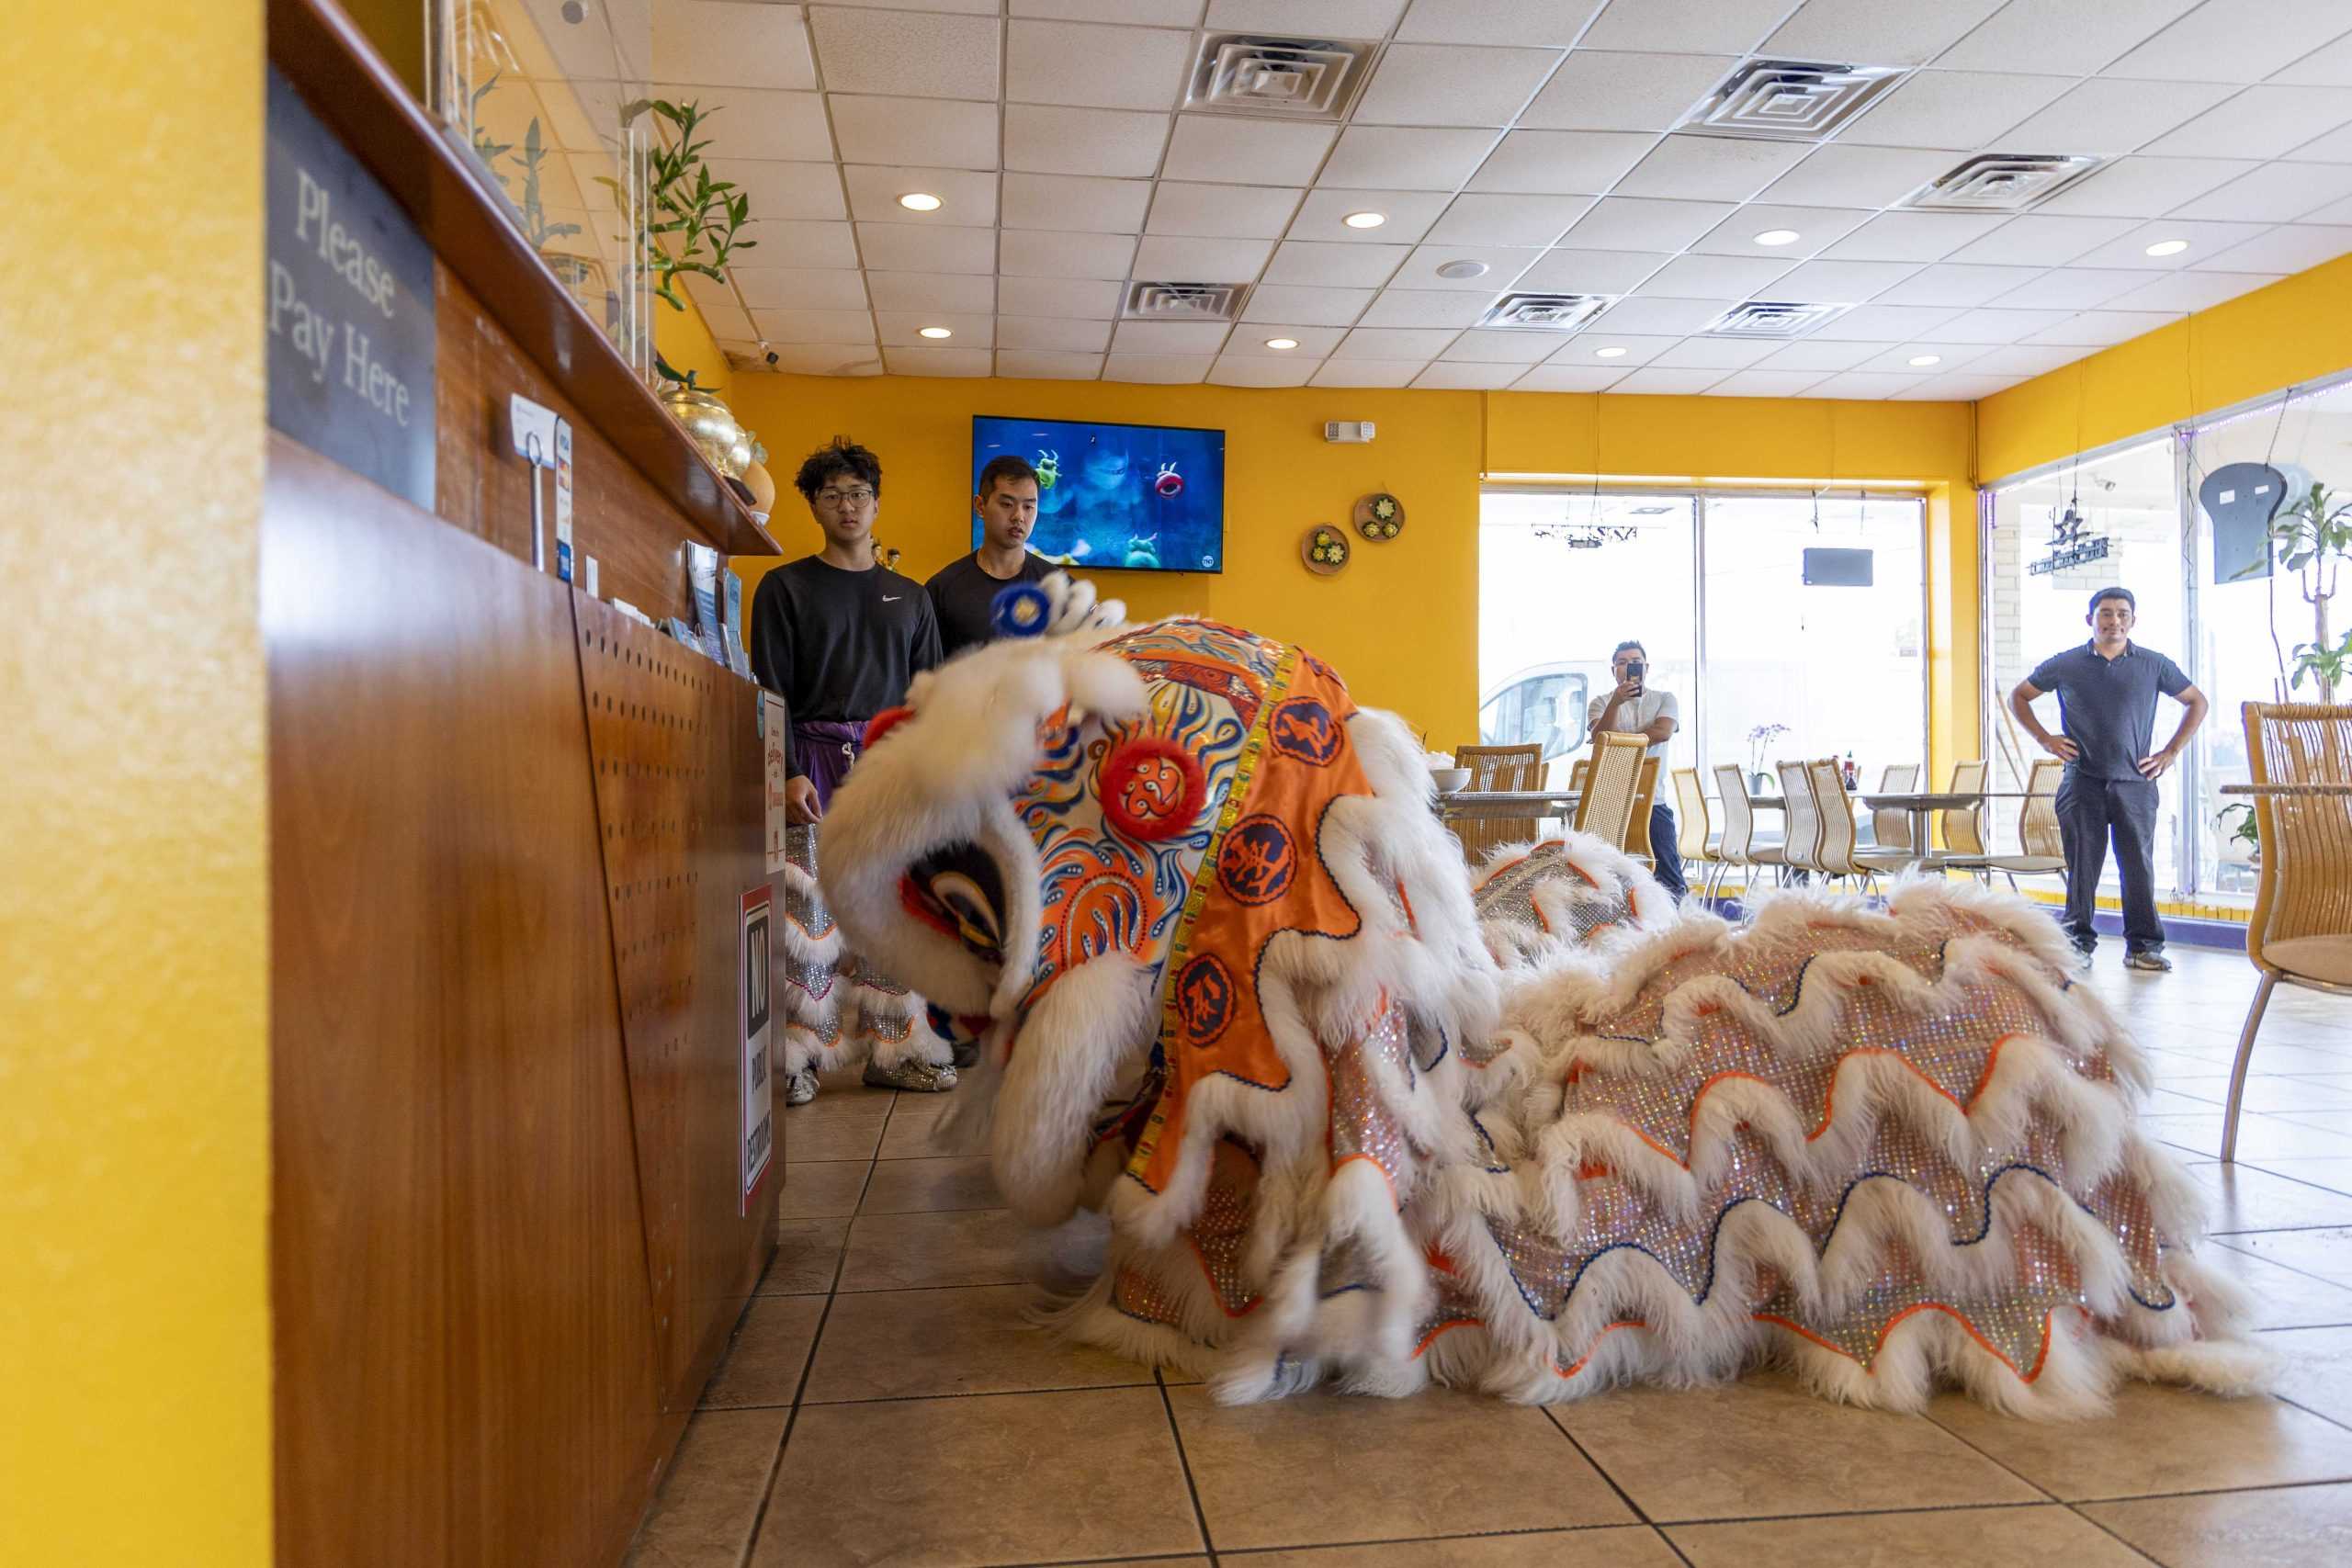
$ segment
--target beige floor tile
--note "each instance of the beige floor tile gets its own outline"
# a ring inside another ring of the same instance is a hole
[[[2082,1512],[2169,1568],[2337,1568],[2352,1560],[2352,1485],[2325,1485],[2150,1499],[2084,1506]]]
[[[789,1405],[795,1398],[827,1303],[819,1296],[756,1296],[736,1329],[732,1342],[706,1389],[701,1403],[704,1408]]]
[[[2223,1165],[2214,1161],[2190,1162],[2188,1171],[2209,1195],[2209,1227],[2216,1235],[2246,1232],[2352,1225],[2352,1194],[2342,1194],[2278,1176],[2256,1167],[2244,1164]]]
[[[777,1252],[756,1291],[761,1295],[825,1293],[832,1289],[851,1223],[847,1218],[788,1219],[779,1221]]]
[[[2292,1113],[2312,1110],[2352,1110],[2352,1090],[2314,1077],[2296,1077],[2278,1073],[2248,1077],[2242,1108],[2258,1113]],[[2159,1074],[2160,1086],[2173,1093],[2226,1107],[2230,1077],[2224,1073],[2177,1077]]]
[[[853,1222],[840,1290],[848,1292],[1017,1283],[1075,1285],[1100,1269],[1107,1225],[1097,1216],[1083,1214],[1054,1231],[1033,1230],[1006,1210],[861,1216]]]
[[[640,1528],[624,1568],[736,1568],[749,1543],[790,1412],[785,1409],[702,1410],[692,1418],[659,1493]]]
[[[804,1398],[809,1404],[1145,1384],[1151,1382],[1150,1370],[1105,1352],[1074,1345],[1027,1322],[1023,1313],[1042,1300],[1037,1286],[1021,1285],[844,1293],[834,1300]]]
[[[2229,1235],[2224,1242],[2230,1247],[2341,1286],[2352,1288],[2352,1229],[2295,1229]]]
[[[1365,1545],[1294,1549],[1225,1558],[1237,1568],[1677,1568],[1678,1559],[1656,1531],[1645,1525],[1428,1540]]]
[[[1943,1510],[1669,1527],[1666,1532],[1695,1568],[1906,1568],[1933,1563],[1938,1568],[2144,1568],[2144,1559],[2064,1507],[2048,1505]]]
[[[785,1180],[779,1194],[779,1218],[786,1220],[827,1217],[846,1217],[855,1213],[872,1162],[860,1159],[831,1161],[789,1161],[785,1168]]]
[[[859,1114],[822,1118],[804,1118],[798,1111],[786,1111],[785,1144],[788,1162],[869,1161],[876,1156],[888,1117]]]
[[[2250,1326],[2258,1329],[2322,1326],[2352,1323],[2352,1291],[2235,1248],[2233,1244],[2245,1238],[2231,1235],[2216,1237],[2198,1251],[2199,1261],[2244,1287],[2252,1303]]]
[[[2240,1120],[2237,1159],[2260,1166],[2271,1158],[2352,1157],[2352,1134],[2278,1115],[2244,1112]],[[2220,1155],[2225,1115],[2221,1108],[2208,1111],[2153,1112],[2141,1118],[2143,1128],[2153,1138],[2203,1157],[2216,1157]]]
[[[2307,1158],[2269,1157],[2256,1161],[2241,1153],[2240,1161],[2287,1178],[2352,1195],[2352,1157],[2339,1156]]]
[[[1917,1416],[1858,1409],[1824,1401],[1784,1376],[1761,1373],[1731,1384],[1697,1390],[1627,1389],[1553,1407],[1556,1415],[1614,1482],[1655,1521],[1684,1521],[1840,1512],[1861,1508],[1930,1508],[1961,1505],[2043,1501],[2042,1495],[1937,1427]]]
[[[938,1124],[948,1108],[941,1096],[904,1096],[890,1121],[879,1150],[880,1157],[893,1160],[917,1158],[948,1157],[978,1152],[951,1145],[938,1138]]]
[[[804,1564],[923,1563],[936,1567],[1201,1551],[1204,1546],[1158,1388],[1136,1388],[808,1406],[800,1411],[784,1455],[774,1501],[752,1559],[752,1568],[797,1568]]]
[[[2261,1335],[2256,1342],[2288,1359],[2278,1391],[2289,1400],[2347,1427],[2352,1427],[2352,1327],[2278,1330]]]
[[[870,1214],[999,1209],[1005,1204],[990,1175],[990,1162],[986,1156],[877,1160],[859,1213]]]
[[[1219,1406],[1204,1387],[1170,1390],[1195,1489],[1216,1549],[1335,1544],[1480,1532],[1630,1523],[1634,1517],[1600,1475],[1537,1409],[1435,1388],[1406,1399],[1351,1397],[1319,1392],[1240,1407]]]
[[[2189,1491],[2285,1485],[2319,1481],[2352,1480],[2352,1432],[2307,1412],[2266,1397],[2226,1399],[2184,1389],[2130,1382],[2119,1391],[2111,1416],[2085,1423],[2038,1423],[2004,1418],[1957,1394],[1939,1397],[1930,1408],[1929,1418],[2062,1500],[2109,1499]]]

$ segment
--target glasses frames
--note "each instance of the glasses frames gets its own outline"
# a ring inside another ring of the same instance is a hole
[[[875,502],[876,492],[869,488],[859,487],[846,491],[829,489],[819,491],[815,499],[821,504],[835,509],[862,506]]]

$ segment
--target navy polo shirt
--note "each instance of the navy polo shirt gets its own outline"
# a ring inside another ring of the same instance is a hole
[[[2192,683],[2170,658],[2128,642],[2124,652],[2110,661],[2088,641],[2044,660],[2027,679],[2038,690],[2059,694],[2063,733],[2079,747],[2078,756],[2068,771],[2089,778],[2139,780],[2138,760],[2152,753],[2156,694],[2177,697]]]

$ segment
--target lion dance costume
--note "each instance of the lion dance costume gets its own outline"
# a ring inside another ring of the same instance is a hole
[[[1012,1206],[1040,1225],[1095,1207],[1112,1221],[1107,1268],[1058,1317],[1081,1340],[1206,1377],[1227,1401],[1261,1399],[1321,1382],[1396,1395],[1437,1381],[1533,1402],[1570,1398],[1631,1379],[1693,1382],[1776,1359],[1837,1399],[1909,1409],[1949,1382],[2003,1410],[2057,1416],[2096,1410],[2124,1374],[2237,1391],[2260,1382],[2267,1360],[2237,1336],[2233,1290],[2195,1259],[2200,1199],[2185,1174],[2133,1125],[2147,1068],[2098,999],[2070,982],[2064,945],[2047,919],[2015,898],[1924,882],[1900,886],[1884,910],[1810,893],[1778,897],[1745,926],[1673,906],[1634,862],[1579,834],[1498,853],[1474,875],[1432,813],[1426,764],[1400,720],[1355,706],[1339,675],[1300,649],[1202,618],[1104,627],[1062,614],[1044,637],[988,646],[921,678],[825,818],[824,890],[844,930],[982,1049],[955,1108]]]

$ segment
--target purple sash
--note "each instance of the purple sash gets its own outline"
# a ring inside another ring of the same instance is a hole
[[[838,721],[796,721],[791,724],[795,769],[809,778],[821,806],[829,806],[832,795],[863,749],[864,724]]]

